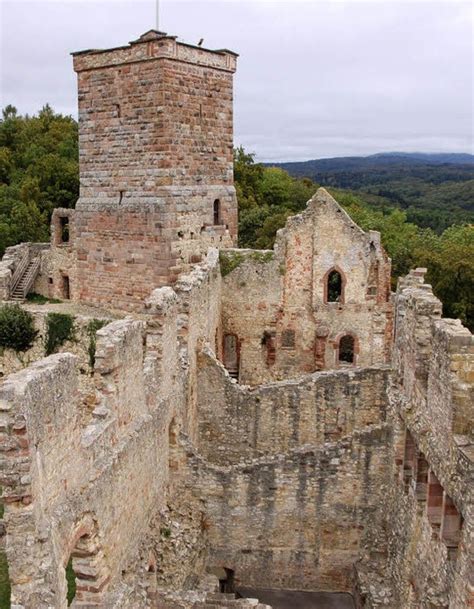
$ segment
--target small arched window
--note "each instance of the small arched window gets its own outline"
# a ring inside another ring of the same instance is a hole
[[[214,200],[213,209],[213,224],[216,225],[220,225],[221,223],[221,204],[219,199]]]
[[[336,270],[331,270],[327,276],[326,295],[326,302],[343,302],[343,280],[341,274]]]
[[[340,338],[339,344],[338,355],[338,359],[340,363],[347,363],[352,364],[354,363],[355,343],[354,337],[350,335],[346,335]]]

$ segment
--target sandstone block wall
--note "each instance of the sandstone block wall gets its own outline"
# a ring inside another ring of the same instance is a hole
[[[232,464],[247,459],[286,452],[304,445],[319,447],[372,425],[384,422],[386,418],[387,398],[388,368],[370,368],[348,371],[317,373],[293,380],[264,385],[251,389],[238,385],[231,380],[225,370],[208,351],[200,354],[197,376],[199,435],[197,446],[200,453],[211,462],[217,464]]]
[[[231,251],[222,253],[225,263],[236,267],[223,278],[223,333],[236,336],[240,358],[240,382],[253,384],[347,365],[339,360],[340,339],[349,334],[354,342],[354,366],[368,366],[389,362],[392,333],[392,307],[390,301],[390,263],[380,243],[380,235],[374,232],[364,233],[324,189],[319,189],[302,214],[288,219],[286,227],[278,233],[274,252]],[[330,271],[338,271],[342,282],[341,295],[337,301],[328,302],[327,285]]]
[[[74,218],[73,254],[75,269],[72,289],[74,298],[85,302],[106,303],[129,310],[137,310],[153,288],[173,283],[179,272],[200,260],[210,246],[220,247],[235,244],[237,233],[237,207],[233,178],[232,78],[236,68],[236,55],[228,51],[213,51],[178,43],[174,37],[151,31],[126,47],[104,51],[87,51],[74,54],[74,68],[78,74],[80,165],[81,188]]]

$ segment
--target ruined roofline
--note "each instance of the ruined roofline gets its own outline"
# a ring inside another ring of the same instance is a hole
[[[299,213],[288,217],[286,221],[285,226],[277,231],[274,248],[275,252],[284,236],[286,231],[299,223],[304,221],[320,205],[327,204],[337,213],[341,216],[346,224],[357,232],[360,237],[364,237],[370,239],[381,251],[388,262],[392,262],[391,261],[381,242],[381,235],[379,231],[371,230],[365,231],[353,220],[349,214],[325,188],[319,187],[316,192],[306,204],[305,209]]]
[[[137,39],[132,41],[125,45],[104,49],[89,49],[72,52],[74,63],[74,68],[76,72],[118,65],[164,58],[219,69],[226,71],[235,72],[238,54],[228,49],[218,49],[214,50],[196,45],[178,41],[176,36],[172,36],[156,30],[149,30]]]

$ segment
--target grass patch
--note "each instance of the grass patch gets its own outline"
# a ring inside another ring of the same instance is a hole
[[[45,350],[46,356],[56,352],[57,352],[58,348],[68,341],[75,340],[74,316],[68,314],[54,313],[49,313],[46,318],[46,327]]]
[[[40,294],[34,293],[36,292],[31,292],[26,296],[26,300],[31,303],[43,305],[44,304],[58,304],[62,302],[61,300],[53,298],[48,298]]]

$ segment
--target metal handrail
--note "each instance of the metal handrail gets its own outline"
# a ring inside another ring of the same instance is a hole
[[[21,287],[22,296],[24,299],[31,289],[38,274],[40,266],[40,258],[39,256],[32,260],[31,266],[24,277],[26,279]]]
[[[27,268],[30,262],[30,254],[29,249],[27,249],[12,275],[11,288],[10,292],[13,292],[23,275]]]

